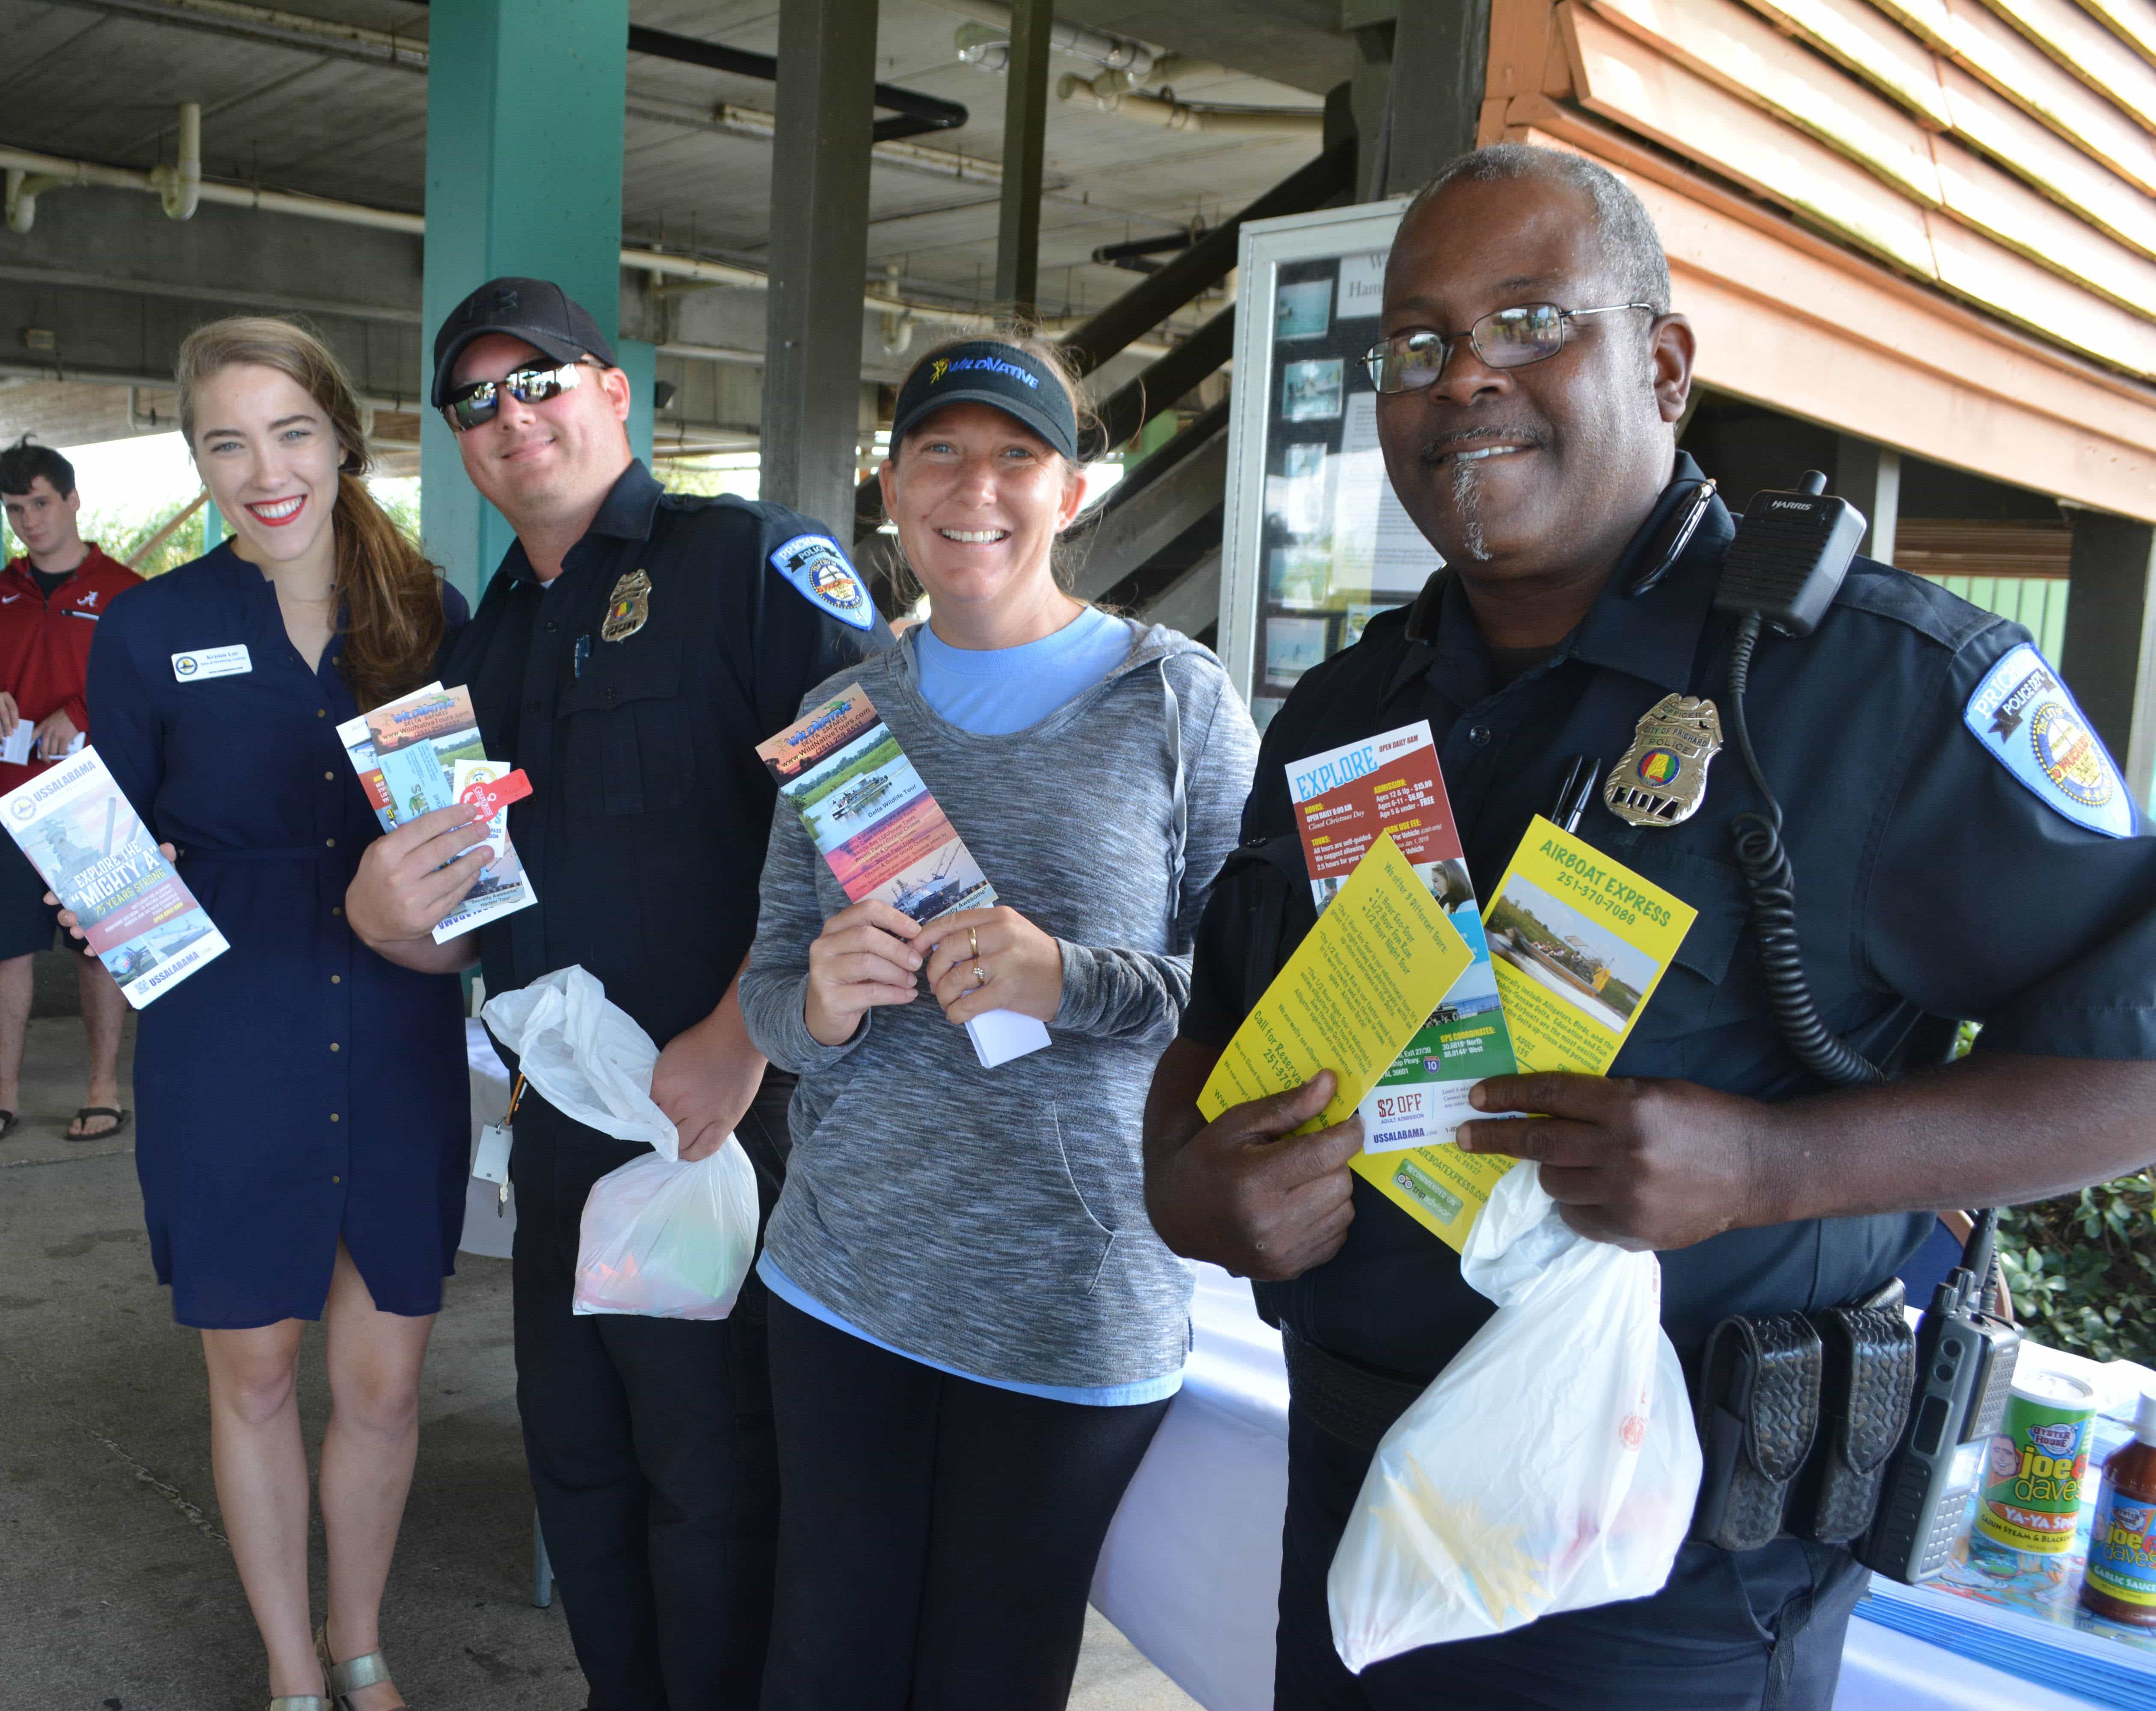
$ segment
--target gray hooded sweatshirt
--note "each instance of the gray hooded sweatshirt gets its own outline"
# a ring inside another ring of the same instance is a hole
[[[848,901],[789,804],[779,799],[762,876],[759,928],[739,994],[752,1039],[773,1062],[801,1076],[790,1111],[793,1155],[766,1247],[785,1277],[845,1320],[895,1347],[967,1373],[1009,1382],[1090,1388],[1141,1383],[1180,1369],[1188,1349],[1188,1272],[1151,1229],[1143,1203],[1140,1114],[1156,1060],[1175,1034],[1189,988],[1191,947],[1209,885],[1235,845],[1258,744],[1250,717],[1212,653],[1173,630],[1131,623],[1132,651],[1106,679],[1030,728],[1009,735],[972,734],[943,721],[921,696],[911,639],[819,686],[803,711],[859,682],[1006,904],[1060,942],[1065,989],[1048,1048],[987,1071],[924,987],[911,1005],[872,1009],[850,1040],[832,1048],[816,1042],[803,1022],[808,945]]]

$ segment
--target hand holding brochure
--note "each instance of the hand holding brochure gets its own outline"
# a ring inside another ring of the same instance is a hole
[[[968,848],[862,690],[855,684],[757,748],[850,901],[878,897],[922,925],[958,910],[992,907],[997,896]],[[1001,1010],[987,1012],[965,1025],[981,1066],[988,1069],[1050,1045],[1048,1029],[1035,1018]]]
[[[487,760],[467,688],[444,690],[436,682],[338,726],[338,734],[384,830],[461,800],[473,778],[467,766],[486,771],[497,781],[511,776],[508,763]],[[463,901],[432,932],[438,943],[538,901],[506,832],[506,801],[488,824],[483,840],[496,852]]]
[[[0,802],[0,820],[63,905],[75,915],[91,950],[99,956],[132,1006],[138,1010],[228,949],[228,943],[162,852],[94,749],[89,749],[27,783]]]

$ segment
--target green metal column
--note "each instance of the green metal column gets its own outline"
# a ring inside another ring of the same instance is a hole
[[[490,277],[516,274],[554,280],[588,309],[611,339],[618,329],[628,0],[459,0],[433,9],[429,43],[424,352],[430,355],[434,329],[469,291]],[[506,522],[470,487],[448,425],[429,408],[422,423],[423,530],[426,549],[466,595],[475,599],[513,538]],[[649,386],[649,355],[631,367]]]

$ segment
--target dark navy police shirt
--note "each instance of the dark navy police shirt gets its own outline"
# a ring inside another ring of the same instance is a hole
[[[581,963],[660,1046],[713,1010],[748,952],[776,789],[754,746],[793,720],[808,690],[892,640],[865,595],[843,611],[859,580],[801,542],[824,537],[821,525],[774,504],[666,494],[639,461],[625,470],[552,584],[538,582],[521,543],[513,544],[473,618],[442,660],[444,683],[468,682],[488,752],[524,769],[534,794],[510,808],[510,828],[539,902],[480,928],[487,989],[507,992],[556,969]],[[618,583],[640,568],[650,582],[642,627],[612,642],[602,632]],[[802,584],[819,567],[835,599],[815,599]]]
[[[1919,1014],[1983,1021],[1978,1050],[2103,1059],[2156,1057],[2156,838],[2089,831],[2041,799],[1969,732],[1963,712],[1989,668],[2028,634],[1914,577],[1861,558],[1814,636],[1762,640],[1744,703],[1762,765],[1784,809],[1806,972],[1825,1020],[1863,1052],[1892,1061]],[[1184,1035],[1219,1048],[1314,918],[1285,782],[1286,763],[1425,717],[1430,720],[1477,893],[1486,900],[1535,814],[1548,814],[1573,755],[1596,758],[1599,788],[1578,830],[1583,839],[1695,906],[1700,914],[1610,1073],[1682,1079],[1769,1102],[1815,1091],[1768,1015],[1727,823],[1759,801],[1732,746],[1712,762],[1700,810],[1676,827],[1631,828],[1609,812],[1599,789],[1644,713],[1671,691],[1724,701],[1732,620],[1708,609],[1731,520],[1717,501],[1683,559],[1646,594],[1625,594],[1639,567],[1623,563],[1588,616],[1552,657],[1502,689],[1460,586],[1440,571],[1413,606],[1373,619],[1362,641],[1305,676],[1267,730],[1244,825],[1245,851],[1224,872],[1201,927]],[[1358,1177],[1353,1225],[1339,1255],[1290,1283],[1256,1286],[1261,1309],[1322,1347],[1371,1365],[1422,1377],[1441,1369],[1493,1310],[1461,1277],[1455,1253]],[[1724,1313],[1825,1308],[1892,1277],[1932,1225],[1929,1214],[1840,1219],[1733,1231],[1663,1256],[1663,1322],[1681,1351],[1696,1346]]]

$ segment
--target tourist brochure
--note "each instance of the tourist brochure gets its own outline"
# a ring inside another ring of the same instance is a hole
[[[228,949],[226,941],[160,850],[93,748],[85,750],[27,783],[0,802],[7,830],[65,908],[74,913],[87,939],[131,1005],[139,1010]]]
[[[1474,1082],[1516,1069],[1512,1043],[1473,888],[1428,721],[1420,721],[1288,764],[1286,774],[1317,907],[1322,914],[1380,833],[1389,833],[1473,953],[1474,960],[1362,1102],[1365,1151],[1372,1154],[1449,1143],[1458,1123],[1473,1116],[1466,1097]]]
[[[854,684],[757,748],[850,901],[878,897],[922,925],[958,910],[993,907],[997,895],[964,843],[862,690]],[[983,1013],[965,1025],[979,1061],[987,1069],[1049,1045],[1048,1029],[1036,1019],[1005,1010]]]
[[[1382,831],[1234,1035],[1199,1094],[1199,1108],[1210,1120],[1238,1104],[1301,1086],[1323,1068],[1334,1071],[1337,1083],[1328,1105],[1297,1133],[1338,1123],[1353,1112],[1474,958],[1471,949],[1389,834]]]
[[[1518,1071],[1606,1074],[1696,917],[1695,909],[1539,815],[1517,850],[1483,915],[1483,928]],[[1491,1189],[1515,1160],[1496,1154],[1466,1154],[1452,1146],[1419,1148],[1384,1158],[1358,1158],[1354,1167],[1397,1204],[1455,1249],[1461,1247]]]
[[[338,735],[384,830],[461,799],[455,772],[462,763],[475,763],[506,777],[508,763],[488,761],[466,687],[444,690],[437,681],[338,726]],[[433,930],[439,943],[537,902],[506,830],[506,808],[490,824],[484,839],[496,853],[461,903]]]

